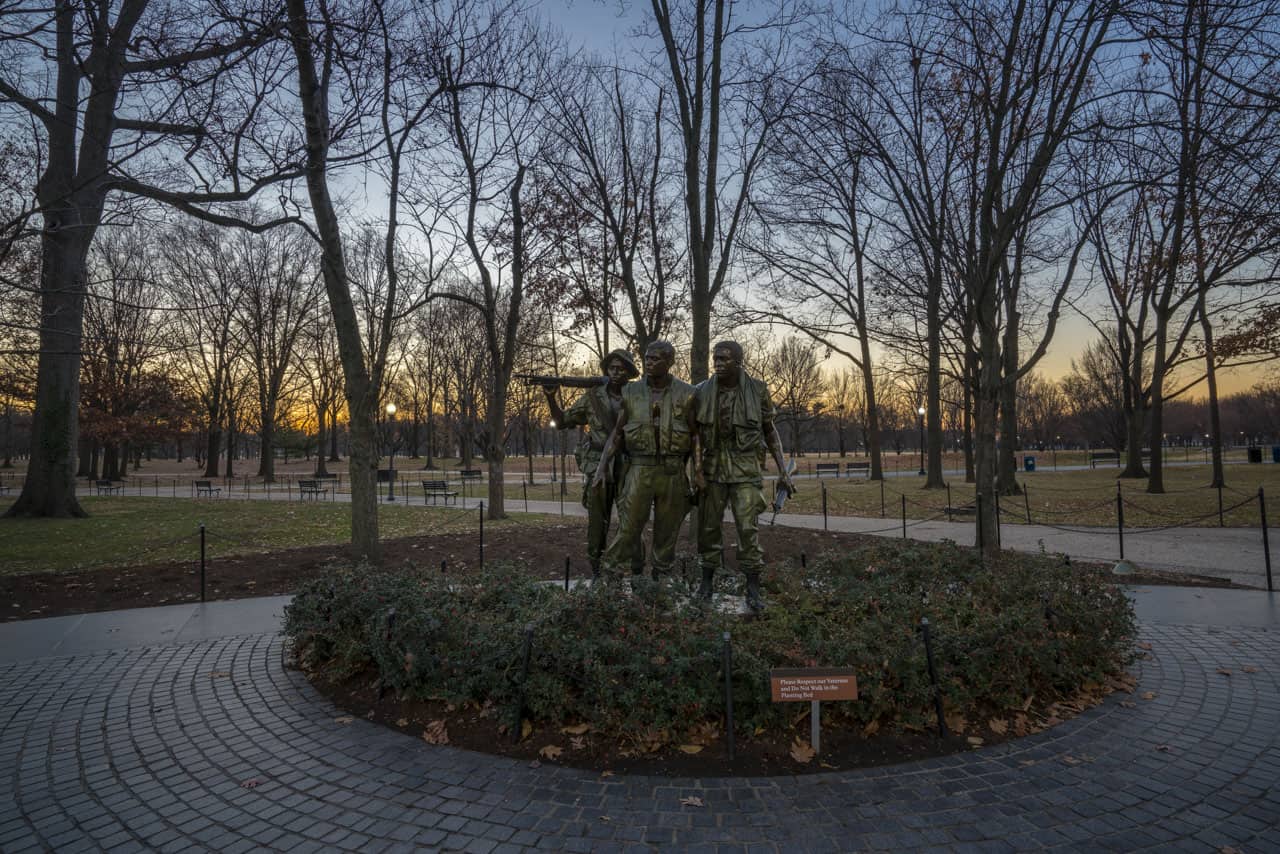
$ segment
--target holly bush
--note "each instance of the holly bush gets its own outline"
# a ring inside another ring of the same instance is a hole
[[[857,670],[859,700],[827,704],[823,725],[890,731],[927,727],[935,716],[921,622],[928,620],[939,686],[948,715],[981,720],[1041,710],[1119,678],[1130,659],[1136,626],[1125,594],[1103,576],[1039,555],[1006,554],[984,565],[973,551],[948,544],[871,540],[798,567],[775,567],[765,578],[768,611],[761,617],[745,618],[698,607],[685,581],[637,582],[634,594],[610,583],[568,591],[533,580],[519,566],[499,565],[463,578],[408,568],[385,572],[364,566],[331,569],[298,592],[286,613],[286,630],[301,666],[323,678],[341,679],[372,670],[382,687],[412,698],[488,704],[512,712],[495,718],[510,722],[519,703],[538,723],[587,723],[606,737],[661,731],[678,734],[723,716],[725,632],[730,634],[735,716],[744,731],[784,726],[798,707],[771,702],[768,677],[772,667],[849,666]],[[526,633],[530,641],[528,677],[522,678]]]

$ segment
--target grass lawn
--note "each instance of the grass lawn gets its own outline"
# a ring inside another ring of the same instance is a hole
[[[1130,527],[1151,527],[1178,523],[1217,527],[1218,491],[1207,488],[1211,470],[1206,466],[1165,468],[1165,495],[1147,495],[1147,480],[1118,480],[1114,468],[1080,471],[1019,473],[1017,481],[1026,488],[1026,496],[1004,497],[1001,502],[1003,524],[1026,524],[1028,508],[1034,524],[1113,526],[1116,522],[1116,485],[1119,481],[1125,501],[1125,526]],[[1226,468],[1227,488],[1223,490],[1223,508],[1246,502],[1242,507],[1223,513],[1226,526],[1253,527],[1260,524],[1256,494],[1260,485],[1273,497],[1268,508],[1269,524],[1280,518],[1280,465],[1231,465]],[[922,489],[923,477],[895,477],[884,481],[883,496],[885,516],[900,519],[904,496],[908,519],[919,519],[943,515],[947,504],[947,491]],[[828,478],[820,482],[826,486],[829,515],[879,516],[881,512],[881,484],[866,481]],[[818,481],[806,479],[797,482],[799,492],[787,505],[787,512],[820,514],[822,490]],[[973,487],[955,478],[951,482],[951,500],[954,507],[973,505]],[[772,488],[766,484],[766,496],[772,499]]]
[[[296,547],[346,543],[350,540],[350,506],[342,504],[251,501],[200,501],[128,497],[80,498],[90,519],[0,519],[0,574],[8,575],[140,565],[198,557],[200,523],[205,523],[208,553],[223,556],[251,554]],[[380,505],[380,535],[385,538],[466,532],[478,528],[478,512]],[[495,522],[485,519],[486,529],[539,523],[540,516]]]

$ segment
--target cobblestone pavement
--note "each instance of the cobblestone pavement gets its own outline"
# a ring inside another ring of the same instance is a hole
[[[0,667],[0,850],[213,850],[411,850],[416,847],[479,852],[533,848],[575,851],[676,849],[737,851],[972,850],[1121,850],[1280,851],[1280,678],[1280,644],[1272,630],[1151,625],[1142,630],[1152,656],[1136,665],[1140,685],[1134,696],[1114,695],[1103,705],[1053,730],[1001,746],[900,766],[791,778],[673,779],[595,774],[435,747],[358,719],[348,724],[284,660],[284,641],[268,634],[34,660]],[[699,796],[706,806],[681,806],[686,796]]]

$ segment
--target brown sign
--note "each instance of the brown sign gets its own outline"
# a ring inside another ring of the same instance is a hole
[[[802,668],[790,669],[782,668],[769,671],[773,702],[847,700],[856,700],[858,696],[855,670],[851,668]]]

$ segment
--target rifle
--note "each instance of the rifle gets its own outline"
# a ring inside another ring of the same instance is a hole
[[[790,490],[784,485],[786,481],[797,469],[797,465],[795,459],[789,459],[781,476],[775,483],[775,497],[772,506],[773,513],[769,524],[774,525],[777,516],[790,496]]]
[[[520,380],[529,386],[558,386],[570,388],[576,388],[591,389],[609,382],[606,376],[561,376],[518,373],[512,375],[514,379]]]

